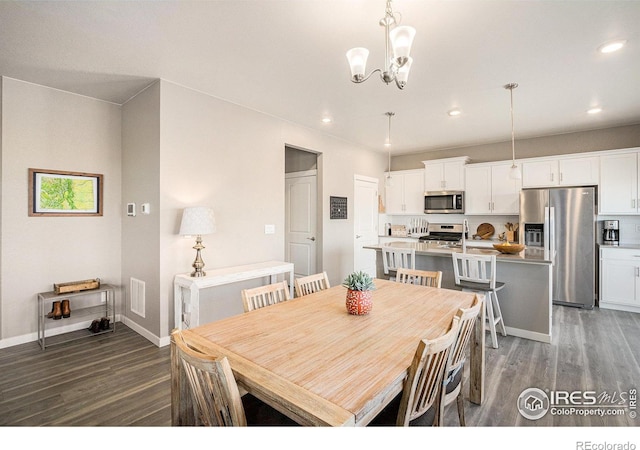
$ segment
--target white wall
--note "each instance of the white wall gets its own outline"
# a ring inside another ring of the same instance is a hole
[[[158,259],[148,258],[149,264],[158,261],[159,283],[158,296],[147,295],[147,309],[154,318],[158,314],[157,328],[127,312],[127,317],[152,332],[151,340],[163,343],[173,326],[173,278],[178,273],[190,272],[195,254],[193,239],[185,239],[177,235],[183,208],[196,205],[211,206],[216,214],[217,232],[203,237],[205,270],[284,258],[284,206],[285,144],[320,152],[320,177],[324,212],[328,211],[329,195],[347,196],[353,202],[353,174],[357,173],[381,178],[385,161],[384,156],[260,113],[163,80],[132,101],[144,106],[135,113],[139,117],[159,117],[159,207],[152,206],[152,215],[159,214]],[[350,202],[349,220],[331,221],[326,213],[323,220],[324,238],[324,267],[335,285],[353,268],[353,235],[352,206]],[[214,320],[243,312],[239,290],[264,281],[258,281],[205,290],[201,295],[201,321]],[[132,129],[132,136],[149,135],[149,129],[154,127],[153,121],[142,126],[136,121],[134,126],[124,124],[124,162],[128,162],[128,153],[141,145],[129,142],[127,130]],[[123,186],[134,186],[135,171],[126,168]],[[123,267],[127,266],[127,253],[132,259],[140,257],[123,247]],[[276,234],[264,235],[264,224],[275,224]],[[124,108],[124,121],[130,120],[128,103]],[[143,99],[157,94],[158,103]],[[127,187],[123,193],[124,201],[130,201]],[[125,225],[123,243],[130,239]],[[149,284],[155,283],[153,275],[148,272]],[[154,146],[150,137],[146,142],[150,149]],[[140,161],[155,159],[151,154]]]
[[[51,291],[54,283],[66,282],[99,277],[105,283],[120,285],[121,197],[121,108],[116,105],[8,78],[2,78],[2,237],[0,305],[1,336],[0,347],[36,339],[37,327],[36,293]],[[104,215],[100,217],[28,217],[28,168],[63,170],[104,174]],[[72,318],[62,321],[74,321],[72,301]]]

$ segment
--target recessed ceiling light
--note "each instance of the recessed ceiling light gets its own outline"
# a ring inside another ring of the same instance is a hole
[[[602,110],[602,108],[598,107],[593,107],[586,112],[589,114],[597,114],[601,112]]]
[[[615,40],[617,41],[613,41],[605,43],[598,47],[598,51],[602,53],[609,53],[614,52],[619,50],[625,45],[627,41],[625,40]]]
[[[328,124],[326,123],[331,123],[332,121],[333,120],[329,117],[323,117],[322,120],[323,123]]]
[[[457,116],[461,114],[461,111],[458,109],[453,109],[449,111],[448,110],[448,115],[454,117],[452,116]]]

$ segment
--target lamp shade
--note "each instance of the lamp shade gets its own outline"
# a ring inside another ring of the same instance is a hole
[[[405,84],[407,82],[413,58],[409,57],[405,63],[404,65],[403,65],[399,68],[396,76],[399,83]]]
[[[409,58],[412,44],[416,32],[414,28],[409,26],[400,26],[392,29],[389,35],[393,49],[393,55],[396,60],[399,58]]]
[[[212,209],[207,207],[189,207],[184,209],[180,229],[179,234],[184,236],[188,235],[192,236],[197,235],[204,235],[214,233],[216,230],[216,226],[214,214]]]
[[[368,49],[359,47],[360,48],[353,48],[346,53],[347,58],[350,66],[352,78],[358,77],[359,76],[363,77],[365,73],[367,60],[369,53]]]

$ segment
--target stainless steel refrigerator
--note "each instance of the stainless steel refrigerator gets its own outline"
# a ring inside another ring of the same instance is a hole
[[[541,252],[545,258],[553,261],[552,300],[556,304],[589,308],[594,307],[596,295],[596,187],[570,187],[568,188],[522,189],[520,196],[520,241],[526,245],[528,252]]]

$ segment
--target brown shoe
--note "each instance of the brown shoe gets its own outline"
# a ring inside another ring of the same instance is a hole
[[[62,300],[61,307],[62,311],[61,311],[63,319],[64,318],[69,318],[71,314],[70,305],[70,303],[68,299],[64,299],[66,300]]]
[[[110,319],[105,317],[104,317],[100,319],[100,330],[109,330],[110,326]]]
[[[100,332],[100,320],[96,320],[98,319],[94,320],[93,320],[89,328],[88,328],[90,332],[96,333]]]
[[[62,315],[61,302],[59,301],[54,301],[52,305],[52,310],[51,312],[47,314],[47,318],[53,318],[54,320],[58,320],[62,319]]]

